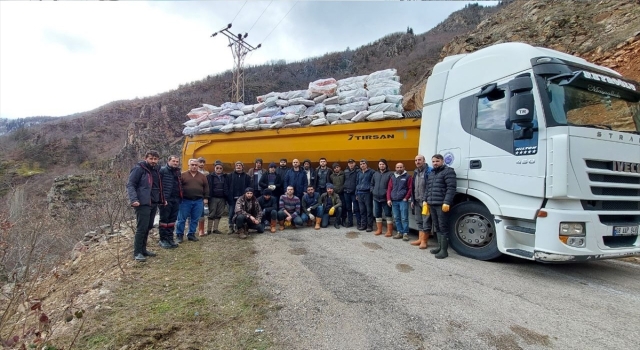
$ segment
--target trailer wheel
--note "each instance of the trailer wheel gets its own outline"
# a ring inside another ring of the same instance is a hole
[[[491,260],[497,258],[502,255],[498,249],[494,217],[485,206],[478,202],[468,201],[459,204],[452,208],[450,216],[449,225],[450,232],[449,237],[450,245],[458,254],[479,260]]]

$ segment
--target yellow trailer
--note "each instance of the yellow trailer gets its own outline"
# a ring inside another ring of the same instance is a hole
[[[182,168],[186,171],[189,158],[204,157],[207,161],[206,170],[213,171],[213,162],[219,160],[223,162],[225,171],[231,171],[236,161],[242,161],[248,170],[256,158],[263,159],[265,169],[270,162],[278,163],[281,158],[287,158],[289,167],[294,158],[300,159],[301,164],[304,159],[310,159],[316,168],[319,158],[323,157],[327,159],[329,165],[338,161],[344,170],[348,159],[352,158],[357,161],[363,158],[368,160],[370,167],[377,169],[377,161],[384,157],[392,170],[397,162],[403,162],[408,170],[413,168],[414,158],[418,151],[419,134],[421,118],[406,118],[404,119],[313,127],[237,132],[227,134],[221,133],[187,136],[184,142],[182,156]]]

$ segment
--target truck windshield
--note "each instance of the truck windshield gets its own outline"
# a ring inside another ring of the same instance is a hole
[[[554,82],[547,82],[546,90],[550,103],[550,109],[555,123],[559,125],[567,125],[584,126],[607,129],[623,132],[640,132],[640,103],[627,101],[616,96],[615,90],[604,90],[597,87],[591,91],[568,85],[560,85]]]

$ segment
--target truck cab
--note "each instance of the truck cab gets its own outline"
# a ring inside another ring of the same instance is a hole
[[[447,165],[454,168],[457,174],[457,193],[449,216],[451,245],[459,254],[482,260],[491,260],[503,254],[544,262],[564,262],[614,258],[640,254],[638,234],[640,219],[640,97],[638,83],[624,78],[613,70],[592,64],[583,59],[556,51],[520,43],[506,43],[492,46],[472,53],[448,57],[435,66],[427,84],[424,101],[419,150],[430,162],[430,155],[441,153]]]

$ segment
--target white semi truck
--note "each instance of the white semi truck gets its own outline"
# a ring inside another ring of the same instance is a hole
[[[638,234],[640,217],[640,86],[610,69],[592,64],[583,59],[556,51],[520,43],[506,43],[492,46],[473,53],[448,57],[435,66],[427,83],[420,134],[419,149],[430,164],[430,156],[439,152],[457,173],[457,193],[450,214],[450,244],[459,254],[481,260],[493,259],[503,254],[544,262],[570,262],[623,257],[640,254]]]

